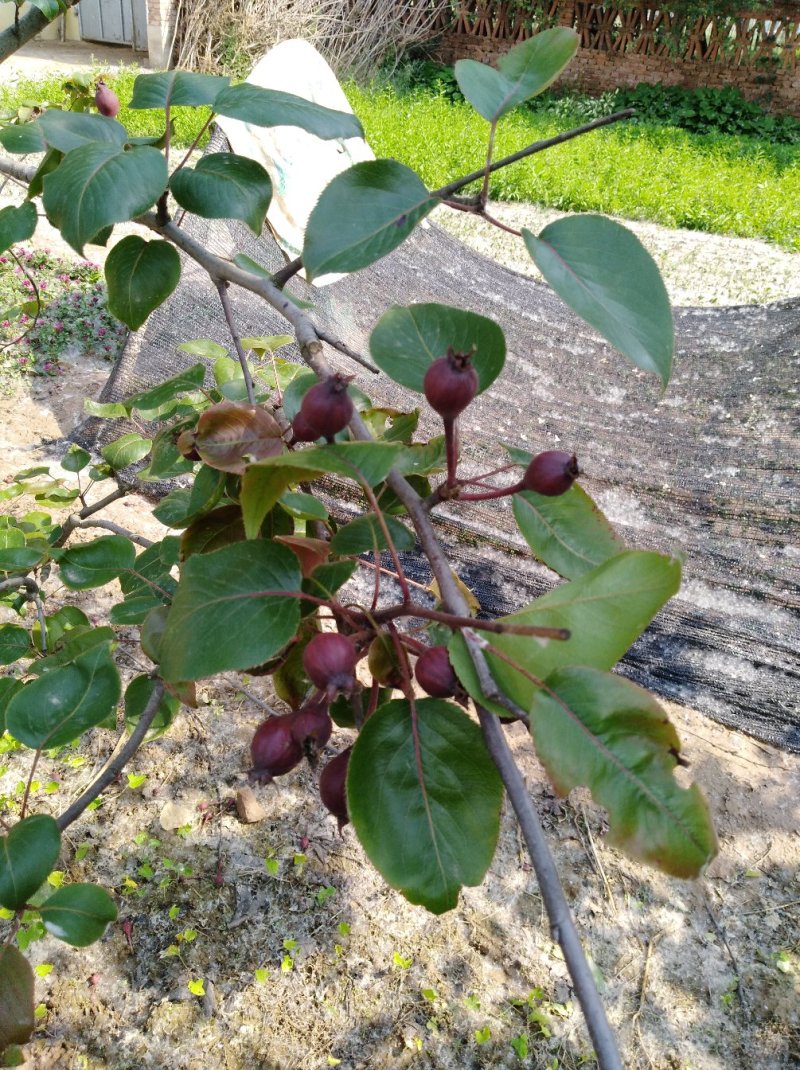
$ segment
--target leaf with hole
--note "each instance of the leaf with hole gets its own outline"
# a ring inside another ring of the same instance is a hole
[[[328,273],[354,272],[373,263],[400,245],[422,219],[438,204],[415,172],[395,160],[375,160],[358,163],[336,176],[323,191],[310,215],[306,230],[302,258],[309,280]]]
[[[352,112],[343,112],[327,108],[301,97],[278,90],[264,88],[245,82],[222,90],[214,100],[214,110],[219,114],[257,126],[297,126],[324,140],[343,138],[363,137],[363,129],[360,122]]]
[[[271,179],[265,169],[258,162],[230,153],[215,153],[201,158],[194,169],[183,168],[174,173],[170,181],[170,188],[178,204],[186,210],[204,218],[218,218],[241,219],[258,236],[261,232],[272,195]]]
[[[73,590],[84,590],[102,586],[119,577],[133,566],[135,555],[134,544],[124,536],[112,535],[98,538],[89,543],[74,546],[62,552],[59,557],[59,563],[61,578],[65,586]]]
[[[229,86],[231,80],[227,77],[174,70],[156,73],[138,75],[134,82],[132,97],[128,107],[135,110],[146,109],[163,109],[176,106],[212,106],[219,93]]]
[[[10,1045],[26,1043],[36,1026],[34,999],[35,987],[34,976],[29,962],[13,944],[4,943],[0,948],[0,977],[2,981],[0,988],[0,1053],[4,1052]]]
[[[609,841],[628,854],[681,879],[697,877],[716,853],[717,845],[708,807],[696,784],[684,789],[674,778],[680,747],[678,736],[662,708],[648,692],[621,677],[584,667],[560,669],[547,678],[547,690],[536,691],[530,711],[531,731],[537,753],[560,795],[566,796],[573,787],[588,785],[596,802],[609,812]]]
[[[57,747],[71,742],[109,716],[115,707],[120,695],[120,679],[107,644],[95,646],[69,664],[45,673],[27,684],[11,698],[6,714],[7,730],[19,741],[32,749]]]
[[[37,223],[37,214],[35,205],[30,201],[26,201],[21,206],[9,205],[0,210],[0,253],[4,252],[12,246],[29,239],[34,233]]]
[[[574,56],[579,44],[579,35],[568,27],[556,27],[535,34],[527,40],[513,47],[498,60],[496,70],[475,60],[463,59],[455,63],[454,73],[463,95],[484,118],[492,123],[520,104],[542,92],[553,83]]]
[[[567,641],[509,634],[491,635],[489,642],[503,657],[486,650],[486,661],[497,685],[518,705],[527,711],[541,680],[558,668],[577,664],[609,671],[639,636],[668,599],[678,591],[682,567],[678,559],[646,551],[623,551],[576,579],[558,586],[516,613],[498,619],[513,624],[567,629],[571,635]],[[471,696],[489,706],[501,716],[508,711],[484,697],[462,636],[455,634],[448,647],[454,669]]]
[[[513,512],[521,533],[537,558],[564,578],[574,579],[590,571],[611,557],[625,550],[625,544],[587,493],[576,483],[567,492],[558,496],[545,496],[532,491],[521,492],[513,495]]]
[[[405,698],[383,704],[365,723],[353,747],[347,778],[347,810],[363,848],[384,879],[413,903],[421,904],[437,915],[455,907],[461,887],[478,885],[483,879],[495,852],[503,790],[501,780],[486,750],[479,727],[457,705],[435,699],[421,699],[412,705]]]
[[[179,254],[171,244],[162,240],[146,241],[136,235],[129,235],[116,244],[107,257],[104,270],[108,291],[108,307],[110,312],[132,330],[136,330],[145,322],[152,311],[163,303],[176,287],[180,278],[181,266]]]
[[[260,664],[276,653],[294,636],[300,617],[298,598],[291,595],[300,591],[301,578],[297,558],[287,548],[271,542],[257,540],[224,547],[211,553],[195,554],[184,563],[181,580],[168,616],[167,629],[160,646],[161,670],[165,680],[178,681],[195,680],[228,670],[243,669]]]
[[[108,924],[117,919],[117,909],[110,895],[104,890],[92,884],[72,884],[61,888],[42,904],[39,909],[45,928],[52,935],[75,947],[85,947],[101,938]]]
[[[0,837],[0,905],[14,911],[23,907],[44,882],[55,865],[60,851],[61,839],[56,821],[48,815],[37,814],[25,818],[13,825],[7,835]]]
[[[665,387],[669,381],[674,344],[673,322],[669,299],[657,265],[636,236],[620,224],[601,216],[587,214],[567,217],[546,226],[537,237],[523,228],[522,234],[529,253],[549,284],[567,304],[636,366],[658,375]]]
[[[478,389],[481,393],[495,380],[502,370],[506,353],[505,339],[501,328],[493,321],[480,315],[443,304],[430,303],[405,306],[392,306],[379,319],[370,336],[370,350],[375,363],[395,381],[415,391],[422,392],[425,374],[432,363],[446,354],[449,348],[461,353],[473,353],[472,363],[478,376]]]
[[[156,202],[167,186],[167,170],[164,158],[156,148],[140,147],[125,150],[116,145],[91,143],[68,154],[54,172],[45,176],[43,184],[43,201],[48,218],[61,232],[65,240],[82,256],[84,246],[111,224],[128,220],[144,212]]]

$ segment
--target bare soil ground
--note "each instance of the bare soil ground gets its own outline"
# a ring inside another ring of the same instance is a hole
[[[27,1052],[29,1068],[292,1070],[394,1068],[589,1068],[596,1065],[563,959],[552,940],[536,883],[511,816],[505,814],[497,856],[484,885],[464,892],[458,909],[437,919],[408,904],[373,872],[350,829],[340,837],[316,796],[313,773],[305,767],[256,792],[267,814],[258,824],[242,824],[231,804],[249,761],[249,738],[264,714],[255,700],[273,702],[263,679],[247,682],[248,695],[224,682],[201,689],[202,706],[183,712],[167,736],[143,748],[130,770],[148,779],[133,789],[124,778],[105,794],[103,804],[70,828],[60,865],[67,880],[98,879],[118,897],[120,918],[99,944],[80,951],[49,938],[31,944],[31,961],[53,969],[36,981],[43,1017]],[[691,710],[669,705],[691,769],[710,801],[721,849],[703,880],[692,884],[664,877],[624,858],[604,843],[604,814],[584,794],[556,799],[519,725],[508,731],[543,819],[587,950],[596,967],[627,1067],[648,1070],[787,1070],[800,1064],[800,765],[794,757],[719,726]],[[97,394],[108,366],[75,360],[63,378],[26,382],[0,398],[0,482],[27,465],[57,462],[86,395]],[[59,782],[54,794],[35,793],[36,810],[58,813],[91,781],[113,751],[117,735],[97,729],[84,747],[41,762],[36,780]],[[153,538],[163,533],[144,500],[132,496],[114,504],[107,517]],[[30,768],[30,752],[0,754],[0,795],[11,796]],[[134,630],[122,631],[118,654],[131,673],[146,666]],[[114,597],[105,589],[79,597],[84,610],[100,621]],[[48,608],[59,606],[66,592],[51,585]],[[194,995],[188,984],[203,979],[205,995]],[[331,741],[337,751],[348,742],[341,731]]]

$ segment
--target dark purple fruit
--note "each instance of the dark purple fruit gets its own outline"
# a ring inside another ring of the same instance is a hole
[[[315,697],[305,704],[292,715],[292,736],[299,745],[306,756],[313,760],[329,740],[332,732],[332,721],[328,711],[328,701],[322,697]]]
[[[576,455],[563,451],[546,451],[535,456],[529,464],[522,479],[524,489],[548,496],[558,496],[569,490],[576,477],[580,474]]]
[[[453,697],[459,689],[459,683],[450,661],[446,646],[436,646],[430,648],[420,655],[416,662],[415,669],[416,679],[419,685],[428,695],[438,698],[444,698]]]
[[[98,110],[101,115],[112,118],[116,117],[120,109],[120,102],[118,97],[107,85],[101,78],[96,84],[95,103]]]
[[[323,632],[313,637],[303,651],[303,665],[306,673],[312,683],[330,699],[339,691],[350,692],[355,685],[354,671],[357,659],[357,653],[354,645],[350,639],[336,632]]]
[[[346,783],[348,766],[352,747],[349,747],[325,765],[320,775],[319,784],[320,796],[324,805],[337,819],[340,832],[349,819],[346,796]]]
[[[269,718],[258,727],[251,743],[251,752],[253,767],[250,773],[251,779],[266,782],[277,776],[287,773],[299,763],[303,756],[303,749],[294,737],[293,732],[294,714],[289,714]]]
[[[301,418],[301,428],[316,432],[314,438],[324,437],[330,439],[345,428],[353,417],[354,409],[353,403],[347,391],[350,378],[337,374],[311,387],[304,396],[298,414]]]
[[[320,437],[320,433],[313,428],[308,422],[307,418],[303,415],[302,411],[298,411],[291,423],[294,436],[294,440],[298,442],[311,442]]]
[[[423,386],[426,399],[433,409],[445,419],[454,419],[473,401],[478,389],[478,376],[471,362],[471,353],[457,353],[450,347],[446,355],[434,361],[428,369],[424,377]]]

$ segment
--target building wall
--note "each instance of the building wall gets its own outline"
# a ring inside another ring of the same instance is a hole
[[[78,13],[76,8],[71,8],[63,15],[56,19],[45,28],[37,37],[42,40],[80,40],[80,35]],[[14,4],[4,3],[0,5],[0,31],[14,24]],[[25,3],[20,13],[22,17],[30,8],[30,5]],[[63,24],[63,37],[60,31]]]

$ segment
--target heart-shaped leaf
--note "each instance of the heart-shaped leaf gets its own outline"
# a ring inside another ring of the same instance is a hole
[[[4,252],[14,245],[27,240],[33,235],[37,224],[37,214],[35,205],[29,200],[18,206],[10,205],[0,209],[0,253]]]
[[[645,690],[620,677],[591,668],[562,668],[547,678],[547,690],[536,691],[530,711],[531,729],[537,753],[559,793],[564,796],[574,787],[588,785],[596,802],[609,812],[609,840],[630,855],[679,878],[697,877],[716,853],[717,845],[708,807],[697,785],[684,789],[673,779],[681,744],[663,709]]]
[[[136,235],[129,235],[116,244],[107,257],[104,270],[108,291],[108,309],[132,330],[137,330],[146,320],[152,311],[164,302],[176,287],[180,278],[181,266],[179,254],[171,244],[162,240],[146,241]]]
[[[363,126],[352,112],[342,112],[327,108],[301,97],[281,91],[263,88],[244,82],[222,90],[214,100],[214,110],[219,114],[258,126],[297,126],[324,140],[342,138],[363,137]]]
[[[32,749],[57,747],[72,742],[88,729],[101,723],[114,709],[119,699],[121,687],[119,675],[106,644],[94,646],[69,664],[49,671],[27,684],[12,697],[7,709],[7,730],[19,741]]]
[[[167,186],[167,170],[164,158],[156,148],[140,147],[124,150],[118,146],[92,143],[69,153],[55,171],[45,176],[43,186],[43,202],[49,219],[61,232],[66,241],[82,256],[84,244],[97,236],[99,232],[115,222],[126,221],[144,212],[156,202]]]
[[[0,905],[14,911],[22,908],[40,887],[54,867],[60,851],[60,833],[55,820],[51,816],[38,814],[23,819],[15,824],[7,835],[0,837]]]
[[[460,60],[455,64],[454,73],[463,95],[484,118],[492,123],[520,104],[545,90],[558,76],[568,64],[577,50],[580,38],[574,30],[566,27],[557,27],[540,32],[509,50],[497,63],[497,70],[473,60]]]
[[[434,699],[421,699],[412,705],[406,699],[386,702],[367,720],[359,734],[350,759],[347,782],[348,813],[367,855],[389,884],[399,889],[410,902],[421,904],[437,915],[455,907],[461,887],[480,884],[491,862],[497,841],[503,785],[485,748],[480,729],[457,705]]]
[[[560,585],[516,613],[498,619],[515,624],[562,628],[571,632],[568,640],[549,640],[506,633],[490,637],[490,644],[517,665],[520,669],[488,651],[486,657],[492,675],[505,694],[525,710],[529,709],[537,687],[536,678],[542,680],[557,668],[578,664],[609,671],[644,630],[661,607],[680,587],[681,566],[677,559],[646,551],[624,551],[580,577]],[[451,661],[458,676],[473,698],[483,702],[503,716],[507,711],[485,699],[462,637],[456,633],[449,645]]]
[[[138,75],[134,82],[132,98],[128,106],[132,109],[164,109],[168,106],[211,106],[220,92],[229,86],[230,79],[226,77],[172,70],[158,73]]]
[[[434,209],[437,203],[415,172],[394,160],[375,160],[358,163],[336,176],[323,191],[310,216],[306,230],[302,258],[309,279],[333,272],[353,272],[375,262],[401,244],[419,222]]]
[[[301,577],[297,557],[285,547],[263,539],[227,546],[213,552],[193,555],[184,565],[180,583],[168,616],[168,626],[159,650],[163,678],[172,681],[196,680],[223,671],[248,668],[262,663],[277,652],[294,636],[300,617],[299,600],[287,593],[300,591]]]
[[[375,363],[394,380],[408,388],[422,393],[425,373],[433,361],[445,355],[450,348],[459,353],[473,352],[472,362],[478,376],[479,392],[485,390],[500,374],[505,360],[506,346],[502,330],[494,321],[477,314],[441,304],[430,303],[391,307],[379,319],[370,337],[370,350]]]
[[[188,447],[193,447],[207,465],[220,471],[243,474],[248,464],[281,454],[284,448],[281,429],[274,417],[263,407],[225,401],[211,406],[203,412],[194,431],[182,434],[177,445],[186,453]]]
[[[93,542],[74,546],[62,553],[59,559],[61,578],[65,585],[72,590],[84,590],[105,585],[115,579],[132,567],[135,559],[135,549],[133,543],[123,536],[113,535],[97,538]]]
[[[188,211],[205,218],[226,218],[243,220],[256,235],[260,234],[272,195],[271,179],[265,169],[256,161],[230,153],[212,153],[201,158],[194,169],[182,168],[174,173],[170,180],[170,188],[177,202]]]
[[[520,531],[537,558],[564,578],[574,579],[590,571],[611,557],[625,550],[625,543],[614,531],[609,522],[586,492],[576,483],[565,493],[559,496],[546,496],[531,491],[518,493],[513,496],[513,511]]]
[[[34,977],[30,964],[15,946],[5,943],[0,947],[0,977],[2,981],[0,988],[0,1053],[13,1044],[24,1044],[29,1038],[35,1028]]]
[[[537,237],[523,228],[523,237],[530,255],[550,285],[568,305],[638,367],[658,375],[665,386],[669,382],[674,344],[673,323],[669,299],[657,265],[636,236],[620,224],[597,215],[575,215],[547,225]]]
[[[39,909],[45,928],[52,935],[75,947],[85,947],[101,938],[108,924],[117,919],[117,909],[109,894],[104,890],[92,884],[72,884],[61,888],[42,904]]]
[[[128,136],[125,127],[115,120],[104,116],[85,112],[75,112],[47,109],[38,121],[47,144],[65,154],[76,148],[92,143],[106,143],[120,148],[127,142]]]

